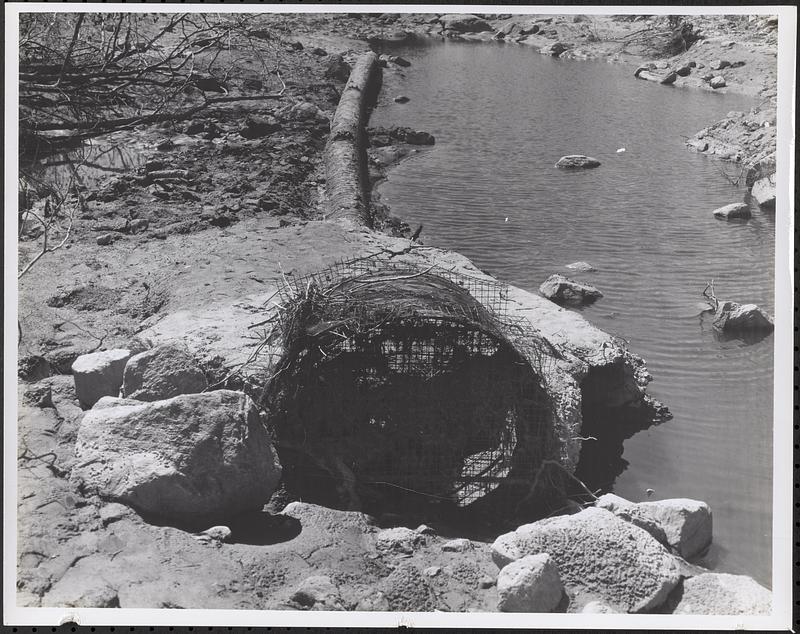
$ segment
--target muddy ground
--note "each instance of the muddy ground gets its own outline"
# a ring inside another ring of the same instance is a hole
[[[260,296],[284,275],[301,274],[376,248],[365,231],[334,226],[325,221],[323,155],[329,124],[345,81],[327,73],[333,53],[351,61],[373,41],[443,35],[433,15],[342,15],[334,16],[265,16],[262,25],[281,52],[281,73],[287,89],[279,99],[237,103],[204,112],[187,121],[170,122],[125,133],[122,140],[142,148],[136,167],[86,182],[70,234],[63,247],[43,257],[19,280],[20,378],[18,517],[18,602],[24,606],[55,605],[309,609],[290,598],[295,586],[310,574],[329,574],[340,591],[340,609],[370,609],[363,601],[378,584],[389,598],[376,609],[493,610],[497,599],[491,586],[497,571],[490,560],[487,542],[478,539],[469,554],[442,552],[444,538],[458,535],[444,522],[434,527],[440,536],[426,535],[411,552],[379,552],[374,545],[374,526],[362,518],[321,522],[321,529],[298,535],[296,522],[260,515],[261,532],[234,525],[233,544],[201,543],[185,530],[148,524],[131,511],[80,496],[67,482],[73,443],[81,415],[69,375],[71,362],[83,352],[147,344],[136,340],[168,315],[196,312],[220,302]],[[720,57],[745,64],[725,71],[727,90],[762,96],[767,118],[774,109],[776,93],[775,32],[762,20],[732,22],[723,17],[692,19],[706,38],[672,59],[634,34],[648,26],[645,21],[542,16],[546,26],[517,44],[543,46],[559,41],[568,44],[571,57],[602,57],[631,66],[631,73],[644,60],[673,66],[690,60],[706,66]],[[724,126],[725,139],[742,149],[726,158],[741,161],[774,150],[774,127],[749,128],[743,121]],[[20,234],[19,255],[21,266],[39,251],[42,235],[33,227]],[[212,346],[203,362],[211,381],[227,374]],[[696,73],[662,89],[711,89]],[[506,16],[489,20],[498,29],[517,19]],[[409,73],[415,69],[390,66],[386,73]],[[391,231],[408,234],[408,228],[396,221]]]

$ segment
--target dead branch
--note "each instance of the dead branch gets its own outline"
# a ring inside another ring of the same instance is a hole
[[[709,282],[708,282],[702,294],[708,300],[712,303],[715,311],[718,310],[719,304],[719,300],[716,298],[714,290],[714,281],[713,279]]]

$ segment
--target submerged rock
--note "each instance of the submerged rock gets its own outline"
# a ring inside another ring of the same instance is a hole
[[[126,349],[115,349],[106,351],[92,353],[79,356],[72,365],[72,370],[77,398],[83,407],[91,407],[103,396],[118,396],[122,384],[124,368],[131,355],[131,351]]]
[[[200,394],[182,395],[171,399],[132,406],[127,404],[90,410],[83,419],[76,441],[76,463],[72,473],[72,480],[83,489],[109,499],[127,503],[139,510],[164,517],[183,518],[258,510],[268,501],[280,478],[281,470],[278,460],[254,403],[243,393],[225,390]]]
[[[706,573],[686,579],[683,583],[683,593],[672,614],[740,615],[769,615],[772,610],[772,593],[748,576],[718,573]]]
[[[597,269],[591,264],[584,261],[580,261],[569,264],[565,265],[565,269],[566,268],[573,271],[584,272],[592,272]]]
[[[749,205],[745,203],[732,203],[716,209],[712,212],[715,217],[722,219],[743,219],[750,218],[751,216]]]
[[[563,588],[556,565],[547,553],[526,556],[503,567],[497,578],[497,589],[499,597],[497,608],[502,612],[524,612],[541,613],[552,612],[560,602],[563,594]]]
[[[629,612],[639,612],[656,608],[662,604],[679,581],[678,570],[673,556],[647,532],[614,516],[611,512],[597,508],[588,508],[574,515],[551,518],[519,527],[516,531],[499,536],[492,546],[492,555],[495,562],[501,568],[530,554],[548,553],[553,560],[567,591],[578,596],[590,597],[594,600],[601,599],[613,608]]]
[[[545,297],[557,303],[581,304],[590,303],[597,300],[603,296],[599,290],[593,286],[572,280],[564,276],[558,274],[554,274],[547,279],[539,288],[540,293]]]
[[[596,159],[585,155],[567,155],[560,158],[555,165],[555,167],[562,168],[594,168],[600,166],[601,162]]]
[[[723,301],[718,304],[714,317],[713,325],[716,329],[726,332],[749,331],[772,331],[774,327],[774,322],[771,316],[758,306],[754,304],[740,304],[730,301]]]

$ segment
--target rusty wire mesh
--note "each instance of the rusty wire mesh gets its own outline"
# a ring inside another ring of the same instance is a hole
[[[554,353],[527,323],[508,316],[508,287],[501,283],[432,267],[392,266],[373,258],[342,262],[312,274],[285,280],[280,290],[282,308],[280,330],[284,354],[268,394],[268,403],[279,444],[310,456],[334,477],[354,481],[362,497],[366,488],[408,492],[451,500],[464,507],[506,483],[531,484],[541,463],[559,457],[559,435],[555,429],[551,402],[541,378]]]

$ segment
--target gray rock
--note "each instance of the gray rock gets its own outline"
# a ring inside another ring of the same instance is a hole
[[[199,393],[208,387],[207,379],[191,355],[184,349],[169,345],[163,345],[142,352],[131,357],[124,368],[122,393],[127,398],[145,401],[161,400],[184,394]]]
[[[484,20],[472,14],[446,14],[438,18],[444,30],[454,31],[460,33],[469,33],[491,31],[492,27]]]
[[[609,511],[592,507],[573,515],[551,518],[519,527],[516,531],[499,536],[492,546],[492,555],[495,562],[501,568],[512,562],[531,554],[548,553],[552,558],[567,589],[578,594],[587,593],[594,599],[601,599],[616,609],[628,612],[639,612],[653,609],[661,605],[678,582],[679,576],[673,556],[645,531],[616,517]]]
[[[117,503],[109,503],[100,508],[99,515],[104,526],[119,520],[121,519],[131,512],[127,506]]]
[[[399,95],[395,97],[394,98],[394,102],[397,103],[406,103],[410,101],[410,100],[407,96],[403,95]]]
[[[427,578],[417,567],[410,563],[404,563],[399,566],[387,577],[380,582],[376,588],[377,592],[385,597],[386,602],[380,601],[382,605],[388,605],[388,610],[392,611],[415,612],[425,612],[434,610],[437,605],[436,598]]]
[[[582,608],[581,613],[594,614],[612,614],[616,612],[612,607],[605,603],[600,601],[590,601]]]
[[[301,606],[318,610],[331,610],[340,611],[344,609],[339,593],[339,591],[328,576],[320,575],[316,575],[304,579],[292,595],[291,599]]]
[[[633,524],[646,531],[662,544],[667,546],[668,542],[666,534],[664,530],[655,519],[638,505],[613,494],[605,494],[595,502],[595,506],[609,511],[618,517]]]
[[[404,527],[397,527],[380,531],[376,538],[376,548],[381,551],[410,554],[414,552],[415,547],[424,542],[424,537],[419,533],[411,529]]]
[[[380,591],[375,592],[371,592],[360,599],[356,606],[356,611],[364,611],[362,612],[373,611],[388,612],[391,608],[389,601],[385,594]]]
[[[596,288],[590,285],[575,281],[558,274],[553,274],[539,288],[540,293],[545,297],[557,303],[580,304],[590,303],[602,297],[602,293]]]
[[[712,212],[715,217],[722,219],[743,219],[750,218],[751,214],[749,206],[747,203],[732,203],[716,209]]]
[[[637,506],[654,519],[664,532],[669,546],[678,554],[685,559],[690,560],[704,553],[712,542],[712,512],[705,502],[689,499],[679,498],[640,503]]]
[[[672,614],[740,615],[769,615],[772,611],[772,593],[748,576],[717,573],[706,573],[684,580],[683,585],[683,594]]]
[[[222,525],[213,526],[201,532],[200,534],[215,542],[226,542],[231,538],[232,532],[229,527]]]
[[[502,612],[551,612],[559,604],[564,590],[556,566],[548,554],[542,553],[523,557],[505,566],[497,576],[498,610]]]
[[[555,165],[554,167],[571,169],[578,168],[597,168],[601,163],[597,159],[583,155],[567,155],[560,158]]]
[[[149,225],[149,221],[147,219],[140,218],[132,220],[128,223],[128,231],[131,233],[138,233],[147,229]]]
[[[730,301],[721,301],[718,306],[714,316],[713,325],[716,329],[726,332],[757,331],[772,331],[774,327],[774,322],[772,317],[757,305],[753,304],[740,304]]]
[[[329,79],[335,79],[342,82],[346,82],[348,79],[352,69],[344,60],[342,56],[338,54],[333,54],[328,59],[324,76]]]
[[[679,76],[684,77],[690,75],[692,67],[691,64],[686,64],[675,69],[675,73]]]
[[[731,66],[730,61],[718,59],[713,61],[709,64],[709,68],[713,70],[721,70],[730,66]]]
[[[42,408],[49,408],[54,406],[52,398],[52,388],[50,385],[37,383],[26,387],[23,394],[23,402],[26,404]]]
[[[442,545],[442,552],[463,552],[473,549],[473,544],[469,539],[463,538],[457,538],[447,542]]]
[[[19,358],[18,363],[18,376],[22,381],[35,382],[46,378],[51,375],[51,366],[47,359],[41,356],[35,355],[27,355]]]
[[[584,272],[591,272],[597,270],[594,266],[587,262],[583,261],[578,261],[565,265],[565,269],[566,268],[573,271]]]
[[[665,85],[669,85],[673,84],[677,80],[678,74],[676,71],[666,73],[660,80],[659,83]]]
[[[131,351],[124,349],[115,349],[101,352],[96,352],[79,356],[73,363],[71,367],[75,386],[76,396],[83,407],[91,407],[103,396],[118,396],[122,384],[124,368],[131,355]]]
[[[758,180],[753,185],[751,191],[751,195],[758,203],[761,207],[770,208],[775,207],[776,195],[776,174],[772,174]]]
[[[108,233],[100,235],[96,239],[97,245],[102,246],[106,246],[112,244],[114,238],[112,234]]]
[[[72,471],[72,481],[84,491],[129,504],[138,510],[164,517],[185,518],[258,510],[268,501],[280,478],[281,470],[278,460],[254,403],[243,393],[225,390],[200,394],[183,395],[167,400],[91,410],[83,418],[76,440],[76,461]]]
[[[539,49],[539,53],[545,55],[556,57],[558,57],[563,53],[570,48],[565,44],[560,42],[556,42],[549,45],[543,47]]]
[[[274,117],[270,115],[264,116],[260,116],[249,114],[245,119],[244,125],[239,132],[241,136],[248,139],[252,139],[264,137],[281,129],[281,123]]]
[[[709,83],[712,88],[716,89],[725,87],[727,85],[724,77],[720,75],[712,77]]]

